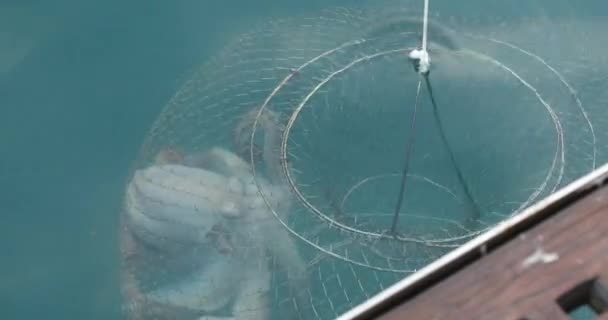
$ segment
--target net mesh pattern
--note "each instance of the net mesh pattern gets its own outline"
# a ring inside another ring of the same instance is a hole
[[[267,22],[240,37],[191,74],[155,122],[141,150],[137,168],[152,166],[163,149],[179,150],[179,157],[195,154],[221,146],[245,161],[251,170],[251,185],[256,187],[275,224],[293,240],[293,248],[304,262],[305,278],[294,292],[290,271],[281,267],[277,257],[258,259],[270,272],[268,318],[332,319],[425,265],[596,166],[595,134],[579,95],[565,77],[546,60],[495,32],[479,32],[479,22],[468,23],[437,17],[431,20],[429,46],[433,67],[430,77],[440,112],[441,124],[428,104],[428,93],[422,93],[419,121],[404,201],[394,233],[392,228],[405,140],[418,80],[407,53],[420,45],[420,20],[415,3],[401,3],[397,10],[333,9],[314,17],[297,17]],[[162,283],[177,282],[183,274],[192,274],[196,267],[174,263],[172,257],[195,256],[200,252],[189,247],[166,254],[138,243],[136,235],[123,242],[123,252],[146,251],[138,264],[125,258],[127,296]],[[474,213],[450,162],[450,157],[437,132],[444,130],[480,211]],[[152,309],[150,317],[196,319],[200,314],[162,306]],[[285,191],[291,204],[288,214],[274,199],[268,180]],[[264,256],[265,244],[251,235],[246,251]],[[269,146],[266,139],[274,129],[277,142]],[[220,292],[227,284],[216,284],[207,291]],[[129,313],[136,318],[138,312],[134,306]],[[228,270],[224,280],[232,284]],[[125,233],[131,232],[126,222]]]

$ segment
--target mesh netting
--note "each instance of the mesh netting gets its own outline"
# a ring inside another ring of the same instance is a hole
[[[493,35],[473,31],[476,26],[450,20],[444,25],[431,21],[429,51],[434,62],[430,78],[437,109],[431,107],[428,92],[422,91],[416,133],[402,207],[396,221],[394,212],[400,185],[404,141],[407,137],[419,78],[407,56],[420,42],[420,21],[418,13],[391,8],[391,12],[337,9],[312,18],[300,17],[270,22],[240,37],[198,70],[183,85],[157,120],[143,146],[136,171],[128,188],[124,224],[125,290],[132,318],[202,319],[214,317],[253,319],[331,319],[420,268],[595,166],[595,136],[581,100],[567,80],[541,57]]]

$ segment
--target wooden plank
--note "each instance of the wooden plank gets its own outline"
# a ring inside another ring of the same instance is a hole
[[[381,316],[380,319],[560,319],[567,317],[558,305],[558,300],[585,281],[589,282],[608,272],[608,188],[603,187],[568,207],[474,262],[467,267],[456,272],[452,276],[424,291]]]
[[[556,303],[549,303],[539,306],[535,310],[531,310],[525,317],[519,317],[519,319],[534,320],[541,319],[564,320],[569,320],[571,319],[565,311]]]

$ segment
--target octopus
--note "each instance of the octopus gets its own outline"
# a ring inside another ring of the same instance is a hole
[[[123,278],[123,291],[127,301],[128,313],[132,319],[181,319],[218,320],[240,319],[263,320],[270,318],[269,294],[271,283],[271,267],[273,260],[286,271],[291,286],[300,290],[304,284],[305,264],[298,252],[296,244],[277,218],[287,219],[290,205],[289,191],[274,172],[277,170],[270,145],[276,145],[276,127],[269,114],[263,116],[264,142],[262,156],[269,165],[267,172],[269,179],[253,176],[250,164],[234,153],[219,146],[199,153],[186,155],[174,148],[166,148],[160,151],[152,165],[136,170],[126,189],[122,236]]]

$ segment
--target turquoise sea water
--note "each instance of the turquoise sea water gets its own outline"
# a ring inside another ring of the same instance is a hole
[[[224,43],[247,28],[253,22],[322,8],[333,5],[351,6],[358,1],[191,1],[158,3],[113,1],[56,1],[53,5],[31,1],[0,4],[2,34],[0,46],[0,120],[0,246],[2,254],[0,265],[0,318],[8,319],[119,319],[121,307],[118,277],[118,215],[126,178],[149,127],[190,69],[221,48]],[[599,1],[579,2],[574,12],[574,1],[547,1],[531,1],[528,8],[495,4],[469,2],[450,11],[463,18],[476,5],[487,6],[504,21],[533,11],[556,21],[563,18],[597,19],[608,16],[608,6]],[[608,72],[608,62],[597,52],[573,61],[572,70],[592,70],[594,78],[579,77],[575,84],[588,105],[597,131],[600,164],[608,151],[604,132],[608,125],[604,120],[606,101],[602,89],[608,81],[600,76],[602,68]],[[589,25],[590,32],[582,37],[602,34]],[[570,36],[563,41],[577,41]],[[576,132],[576,127],[565,127]]]

